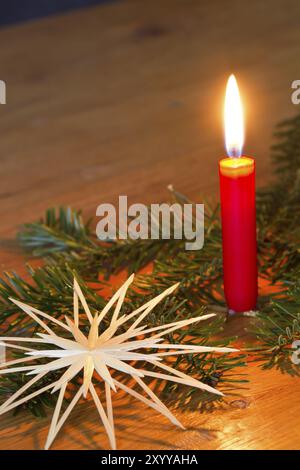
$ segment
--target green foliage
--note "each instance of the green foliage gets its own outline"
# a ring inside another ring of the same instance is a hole
[[[30,283],[20,277],[15,273],[4,273],[4,277],[0,281],[0,321],[1,331],[5,333],[9,331],[15,334],[21,333],[33,326],[34,322],[12,303],[9,299],[12,298],[20,300],[57,318],[63,317],[73,311],[73,280],[75,272],[67,263],[56,265],[51,261],[47,266],[34,269],[28,266],[28,272],[31,278]],[[76,272],[76,277],[81,284],[84,293],[92,309],[97,310],[101,309],[105,304],[104,299],[97,294],[95,289],[89,288],[84,284],[80,275]],[[98,280],[95,286],[100,289],[104,286]]]
[[[94,287],[85,287],[85,294],[92,309],[96,311],[103,307],[105,301],[101,296],[102,283],[97,280],[100,272],[107,278],[125,267],[130,272],[135,272],[153,260],[153,272],[148,275],[139,275],[135,284],[137,288],[131,291],[125,305],[129,311],[176,282],[180,282],[180,287],[174,296],[157,307],[148,320],[150,325],[163,324],[181,316],[185,318],[201,313],[210,305],[221,309],[225,307],[222,290],[222,250],[219,206],[212,208],[206,202],[205,233],[205,244],[202,250],[191,252],[184,250],[182,241],[153,240],[115,241],[108,243],[99,243],[87,223],[82,222],[81,213],[69,208],[49,209],[43,219],[36,223],[25,224],[18,237],[21,244],[31,255],[44,259],[46,266],[36,269],[29,268],[31,281],[27,282],[14,273],[5,275],[0,282],[0,324],[3,331],[8,330],[21,335],[24,329],[34,331],[29,320],[9,302],[9,297],[14,297],[58,317],[65,315],[72,309],[72,280],[75,273],[77,278],[96,282],[97,294]],[[259,346],[255,346],[256,357],[264,368],[276,367],[296,375],[297,371],[292,365],[290,358],[292,341],[300,338],[300,289],[299,285],[300,259],[299,241],[300,237],[300,115],[279,125],[275,132],[276,142],[272,149],[275,179],[272,184],[257,193],[258,244],[260,276],[278,286],[279,295],[271,295],[259,298],[259,313],[253,323],[251,331],[259,341]],[[216,385],[231,393],[244,382],[244,378],[238,375],[238,368],[245,362],[242,355],[235,356],[202,354],[195,356],[178,356],[175,366],[209,384]],[[172,342],[194,342],[198,344],[229,345],[233,338],[215,340],[224,327],[225,316],[221,315],[200,328],[195,323],[179,334],[167,338]],[[163,392],[170,398],[170,391],[175,392],[177,403],[192,403],[201,408],[209,402],[209,398],[195,393],[196,401],[192,400],[193,390],[180,389],[176,384],[166,384]],[[0,379],[0,393],[6,394],[22,384],[26,376],[13,374]],[[51,397],[47,396],[30,405],[34,414],[42,414],[45,406],[51,405]],[[182,204],[188,200],[171,188],[172,199]]]
[[[75,275],[81,284],[85,296],[92,312],[100,311],[106,303],[101,293],[104,284],[96,280],[91,287],[86,286],[78,273],[65,262],[58,265],[48,258],[48,264],[44,267],[34,269],[29,267],[28,271],[31,276],[31,283],[26,282],[15,274],[6,273],[0,287],[0,320],[1,330],[17,337],[35,333],[40,330],[39,326],[8,300],[11,297],[23,301],[59,319],[73,312],[73,276]],[[206,383],[213,385],[219,384],[221,389],[230,390],[235,380],[239,383],[243,383],[243,377],[239,378],[231,373],[237,367],[244,365],[244,355],[232,356],[207,354],[177,356],[175,366],[182,368]],[[204,314],[204,308],[198,305],[197,311],[191,308],[181,294],[179,297],[173,296],[167,298],[148,316],[147,321],[149,327],[191,317],[197,315]],[[205,322],[200,331],[192,325],[177,334],[169,334],[168,341],[173,342],[187,342],[202,345],[216,345],[221,343],[210,339],[215,336],[223,329],[223,318],[217,318],[209,322]],[[158,294],[167,284],[163,282],[150,292],[149,288],[142,276],[134,289],[129,291],[127,299],[122,310],[124,314],[128,313],[151,299],[154,293]],[[0,378],[0,395],[5,397],[25,384],[30,379],[24,373],[8,374]],[[49,391],[22,406],[28,408],[35,416],[42,416],[46,414],[45,407],[54,405],[53,397]],[[177,404],[191,397],[197,389],[186,390],[186,387],[181,387],[176,384],[165,384],[161,392],[168,397],[170,390],[176,391]],[[194,406],[203,407],[203,403],[212,400],[210,396],[198,393],[198,399],[194,402]],[[45,385],[50,381],[58,380],[59,372],[51,372],[45,379]],[[227,345],[231,342],[231,338],[222,341],[222,345]],[[20,352],[13,352],[14,357],[20,357]],[[106,318],[104,327],[109,326]]]
[[[257,349],[257,360],[261,361],[264,369],[276,368],[283,372],[287,372],[293,375],[300,375],[299,365],[295,365],[291,360],[292,346],[293,342],[300,339],[300,284],[296,284],[285,293],[285,297],[281,300],[271,301],[268,308],[258,314],[257,320],[252,330],[259,340],[262,346]]]

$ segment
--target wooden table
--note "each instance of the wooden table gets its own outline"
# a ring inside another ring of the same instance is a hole
[[[119,194],[127,194],[130,202],[158,202],[167,198],[166,184],[172,183],[180,191],[197,200],[204,194],[217,197],[217,160],[223,152],[222,118],[221,114],[225,83],[230,72],[236,72],[247,111],[247,136],[245,152],[257,156],[258,183],[262,184],[270,179],[269,147],[274,123],[296,113],[298,108],[291,103],[291,82],[299,77],[300,35],[299,23],[300,1],[275,0],[243,2],[234,0],[216,0],[209,2],[193,0],[154,0],[147,2],[131,0],[76,12],[0,30],[0,77],[7,83],[7,105],[0,107],[0,139],[1,179],[0,193],[1,237],[1,270],[14,268],[24,275],[24,257],[13,241],[19,223],[37,219],[47,207],[62,204],[84,209],[87,216],[93,215],[100,202],[116,202]],[[249,366],[246,371],[250,381],[239,400],[234,400],[224,409],[210,414],[182,411],[179,415],[188,430],[179,432],[163,418],[136,402],[121,397],[116,399],[115,412],[117,438],[119,449],[297,449],[300,441],[300,381],[273,371],[262,372],[258,366]],[[21,413],[15,419],[11,414],[0,418],[0,449],[41,449],[45,440],[49,419],[36,420],[26,413]],[[92,404],[83,418],[81,408],[75,410],[53,448],[95,449],[109,446]],[[242,327],[234,320],[228,326],[229,331]]]

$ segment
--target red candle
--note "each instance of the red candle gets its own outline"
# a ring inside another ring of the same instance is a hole
[[[225,102],[225,138],[228,157],[221,159],[219,165],[221,208],[223,252],[224,293],[229,310],[239,312],[255,309],[257,300],[257,255],[256,232],[255,185],[255,162],[253,158],[241,156],[244,137],[243,116],[237,83],[232,74],[228,81]]]

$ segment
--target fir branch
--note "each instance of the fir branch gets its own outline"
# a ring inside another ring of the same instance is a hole
[[[23,324],[24,318],[9,304],[8,297],[13,296],[54,315],[61,316],[72,306],[71,285],[74,272],[83,278],[97,281],[100,270],[107,276],[126,267],[130,273],[154,260],[153,274],[138,277],[137,290],[131,293],[125,305],[126,309],[134,308],[147,295],[151,297],[175,282],[181,282],[180,288],[170,303],[169,299],[149,317],[149,323],[155,325],[170,321],[181,315],[188,316],[203,311],[204,306],[210,304],[225,306],[222,291],[222,256],[221,229],[218,205],[212,208],[206,202],[205,243],[203,250],[193,252],[185,252],[182,241],[153,240],[117,241],[100,244],[90,230],[90,223],[84,224],[80,213],[69,208],[49,209],[42,221],[25,225],[19,235],[20,244],[32,255],[45,258],[47,266],[34,271],[29,267],[32,280],[29,284],[15,274],[7,274],[0,282],[0,326],[9,330],[14,329],[21,333],[20,326],[29,329],[31,324]],[[272,283],[277,283],[281,298],[274,300],[272,295],[260,299],[260,311],[252,329],[261,344],[256,350],[256,359],[262,362],[264,368],[277,367],[284,371],[295,373],[290,360],[292,342],[299,337],[300,291],[297,283],[300,272],[299,227],[300,200],[300,115],[278,126],[275,136],[277,141],[272,150],[272,158],[277,179],[269,186],[258,192],[257,205],[259,268],[260,275]],[[184,367],[186,371],[211,384],[224,381],[224,387],[232,388],[236,380],[239,385],[244,379],[236,374],[237,367],[243,364],[244,358],[240,356],[232,359],[222,356],[214,357],[207,355],[192,359],[188,356],[177,358],[176,367]],[[170,341],[184,341],[186,337],[204,345],[209,336],[217,335],[224,327],[224,317],[220,316],[199,334],[198,327],[190,327],[178,337],[170,338]],[[16,386],[17,377],[10,377],[0,381],[0,392],[5,393]],[[191,394],[187,395],[174,385],[168,385],[164,391],[169,395],[170,390],[175,391],[182,402],[190,402]],[[88,288],[86,294],[93,309],[101,307],[93,289]],[[180,203],[190,202],[186,197],[170,188],[173,198]],[[38,406],[35,411],[42,412],[43,404],[37,400]],[[281,292],[287,282],[294,288]],[[203,402],[196,399],[196,406],[201,407]]]
[[[294,341],[300,340],[300,284],[292,286],[286,293],[283,299],[270,302],[269,309],[258,313],[256,321],[251,330],[255,335],[259,341],[259,345],[256,349],[256,360],[262,361],[264,370],[274,367],[281,370],[281,372],[287,372],[293,375],[300,375],[299,366],[292,363],[291,356],[293,351],[291,347]]]
[[[105,304],[104,300],[100,295],[103,284],[98,282],[93,283],[93,288],[85,286],[79,274],[66,263],[61,266],[52,263],[44,267],[35,269],[28,267],[31,278],[30,283],[22,279],[15,273],[6,273],[5,279],[0,280],[0,325],[3,332],[10,331],[11,335],[22,336],[26,332],[26,336],[40,331],[22,311],[9,301],[10,297],[22,301],[47,313],[56,318],[62,319],[73,310],[73,275],[79,280],[92,312],[101,311]],[[230,385],[226,380],[236,368],[244,364],[244,357],[240,355],[233,359],[229,359],[220,355],[215,358],[212,354],[196,355],[193,360],[187,355],[178,356],[176,364],[178,368],[188,368],[190,374],[202,380],[206,383],[216,385],[221,381],[223,388]],[[147,322],[150,327],[190,317],[195,315],[185,302],[175,296],[162,302],[149,317]],[[221,328],[222,320],[218,320],[208,323],[199,334],[197,326],[191,325],[179,334],[170,334],[168,340],[173,343],[194,342],[199,345],[205,345],[212,335],[216,335]],[[29,379],[27,375],[18,373],[7,376],[0,376],[0,396],[5,397],[26,383]],[[136,286],[124,304],[123,315],[137,308],[144,302],[153,297],[153,291],[143,292]],[[45,414],[47,406],[53,406],[54,402],[50,393],[45,393],[31,402],[25,404],[21,407],[28,409],[37,416],[41,416]],[[211,397],[201,394],[197,394],[196,402],[201,406]],[[187,391],[175,385],[172,390],[177,392],[179,401]],[[47,379],[54,381],[58,379],[58,373],[52,372]],[[230,340],[222,341],[222,345],[229,344]],[[200,308],[197,313],[204,314],[204,309]],[[197,389],[191,389],[188,393],[193,394]],[[15,358],[19,357],[19,353],[12,353]],[[103,323],[109,322],[109,318],[105,318]],[[166,393],[166,386],[161,392]]]
[[[83,273],[90,279],[95,279],[101,271],[107,277],[125,268],[131,273],[137,271],[162,254],[172,252],[172,246],[177,252],[182,242],[157,239],[159,240],[114,240],[107,242],[100,242],[92,234],[90,230],[91,219],[86,225],[82,220],[80,212],[69,207],[61,207],[57,210],[52,207],[46,211],[45,217],[36,222],[24,224],[18,235],[19,244],[32,256],[52,260],[57,264],[70,263],[74,268]]]
[[[24,225],[22,231],[19,232],[18,239],[22,247],[37,257],[43,257],[56,252],[67,252],[80,251],[84,248],[86,250],[94,250],[94,244],[91,238],[90,225],[90,221],[84,225],[82,220],[81,213],[68,207],[60,207],[57,213],[56,209],[51,208],[46,211],[45,218],[35,223],[28,223]]]
[[[58,265],[52,263],[43,267],[35,268],[28,266],[28,273],[30,277],[30,282],[23,279],[16,273],[5,272],[3,277],[0,281],[0,324],[2,332],[22,333],[25,329],[30,328],[31,323],[22,311],[15,306],[9,299],[12,298],[23,302],[41,310],[57,318],[63,317],[73,309],[73,296],[72,294],[74,274],[79,282],[83,283],[81,276],[72,268],[68,264]],[[83,287],[84,293],[90,304],[92,309],[98,310],[102,308],[104,304],[103,299],[97,295],[95,288],[100,289],[103,288],[103,284],[96,280],[94,283],[94,288]]]

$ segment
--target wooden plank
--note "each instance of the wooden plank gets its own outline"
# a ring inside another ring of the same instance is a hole
[[[217,198],[218,184],[217,161],[223,152],[222,107],[226,79],[232,71],[237,75],[247,111],[247,131],[245,152],[257,158],[259,185],[270,179],[269,148],[273,127],[276,122],[297,112],[290,99],[292,81],[298,78],[298,62],[300,50],[299,2],[282,0],[252,1],[248,5],[232,0],[207,2],[192,0],[154,0],[147,2],[131,0],[41,20],[0,30],[0,76],[7,84],[7,105],[0,107],[0,170],[1,174],[0,203],[1,226],[0,230],[1,270],[13,268],[24,274],[24,257],[13,241],[19,223],[37,219],[48,206],[65,204],[84,209],[87,215],[93,215],[100,202],[116,202],[118,194],[127,194],[131,202],[155,202],[167,199],[166,185],[172,183],[179,190],[200,202],[202,193]],[[141,404],[119,397],[115,404],[116,437],[120,449],[162,448],[195,449],[299,448],[300,380],[271,371],[262,371],[256,366],[250,366],[247,371],[250,381],[241,398],[233,399],[226,409],[207,414],[181,410],[178,417],[188,429],[182,433]],[[0,419],[0,449],[42,448],[46,438],[50,418],[37,421],[23,411],[16,418],[10,414]],[[108,444],[105,434],[99,427],[97,414],[91,403],[83,421],[80,409],[74,411],[55,443],[53,448],[107,448]]]
[[[230,398],[229,403],[225,408],[209,413],[200,413],[199,411],[173,410],[175,415],[187,429],[183,431],[169,423],[167,419],[161,416],[137,401],[127,399],[119,391],[117,399],[113,393],[115,429],[118,449],[237,449],[298,449],[300,436],[299,423],[300,404],[299,393],[299,380],[277,374],[276,371],[263,372],[256,367],[249,367],[247,372],[250,380],[249,384],[241,397]],[[58,435],[53,445],[53,449],[107,449],[109,445],[104,429],[99,423],[99,417],[93,404],[89,402],[74,409],[63,429]],[[0,449],[43,449],[52,417],[38,420],[23,412],[15,417],[5,415],[1,417],[0,430]]]

